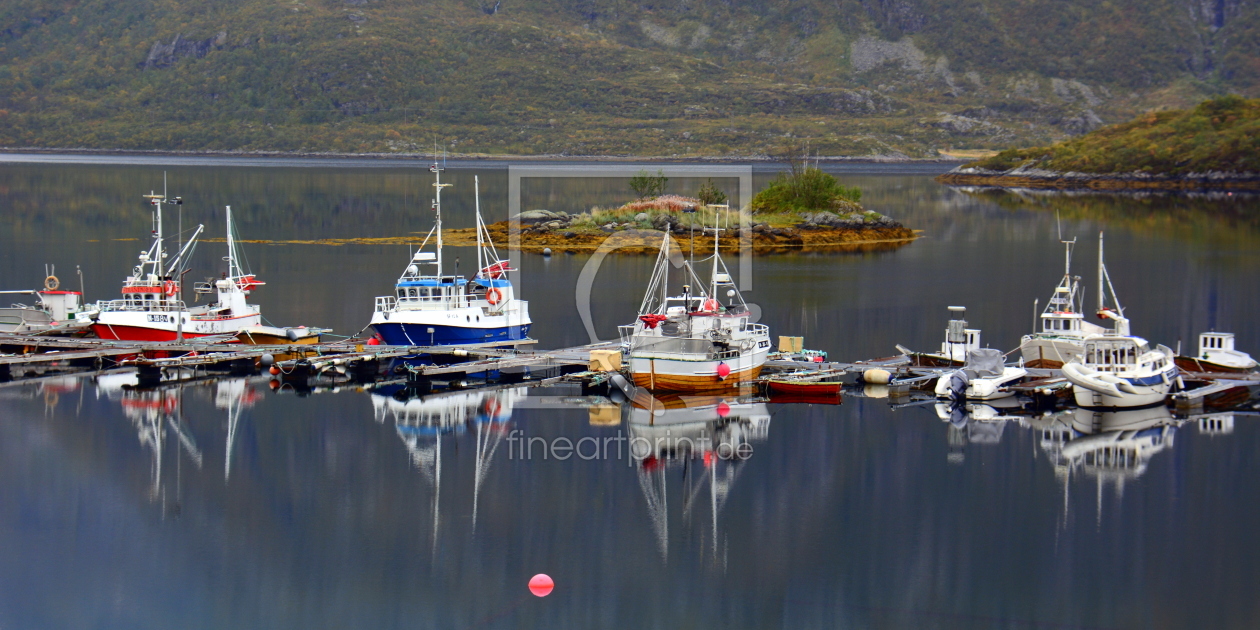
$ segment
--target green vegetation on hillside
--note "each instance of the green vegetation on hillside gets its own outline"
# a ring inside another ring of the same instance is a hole
[[[1051,4],[1010,0],[749,0],[661,5],[634,0],[505,0],[501,4],[471,0],[224,0],[201,4],[186,0],[8,0],[0,5],[0,146],[249,151],[425,152],[437,141],[456,153],[699,156],[766,156],[786,138],[807,140],[820,154],[934,156],[937,149],[993,149],[1017,143],[1048,143],[1160,105],[1183,105],[1229,89],[1254,96],[1260,83],[1260,4],[1229,0],[1206,4],[1192,0],[1065,0]]]
[[[1106,127],[1077,138],[1050,146],[1006,150],[997,155],[963,166],[1005,171],[1025,165],[1062,172],[1105,173],[1126,173],[1141,172],[1173,175],[1214,171],[1260,173],[1260,99],[1247,99],[1237,96],[1226,96],[1204,102],[1189,110],[1149,112],[1130,122]]]

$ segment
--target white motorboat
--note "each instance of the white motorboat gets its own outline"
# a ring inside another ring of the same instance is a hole
[[[508,262],[499,258],[481,216],[478,191],[476,212],[478,271],[471,280],[445,272],[443,265],[443,244],[441,210],[441,189],[452,185],[440,182],[440,174],[444,169],[435,163],[429,168],[435,175],[434,226],[396,282],[394,295],[377,297],[370,325],[385,343],[392,345],[447,345],[504,342],[527,338],[531,323],[527,302],[516,298],[507,272],[511,271]],[[435,242],[433,251],[423,251],[431,239]]]
[[[1130,322],[1124,315],[1106,270],[1103,255],[1103,237],[1100,233],[1099,248],[1099,290],[1100,300],[1099,317],[1114,321],[1114,330],[1085,337],[1081,356],[1071,359],[1062,366],[1063,375],[1073,384],[1074,395],[1078,405],[1085,408],[1119,408],[1148,406],[1162,403],[1177,379],[1178,370],[1173,359],[1175,355],[1169,348],[1160,345],[1152,349],[1146,339],[1130,335]],[[1104,299],[1107,293],[1104,289],[1110,290],[1114,307],[1107,307]]]
[[[1020,346],[1024,365],[1031,368],[1058,368],[1070,360],[1080,356],[1085,338],[1090,335],[1106,333],[1106,328],[1086,321],[1082,311],[1083,291],[1080,285],[1080,278],[1071,275],[1071,257],[1075,239],[1063,242],[1065,246],[1065,273],[1040,316],[1041,330],[1022,337]]]
[[[969,352],[963,368],[941,376],[934,387],[937,398],[956,400],[991,400],[1005,398],[1015,394],[1010,387],[1027,376],[1027,370],[1022,366],[1005,366],[1002,352],[995,349],[974,349]]]
[[[1074,395],[1078,405],[1085,408],[1113,408],[1136,407],[1162,404],[1177,378],[1178,371],[1173,359],[1173,352],[1162,344],[1153,349],[1146,340],[1135,336],[1097,335],[1085,339],[1083,357],[1067,362],[1062,368],[1063,375],[1073,384]]]
[[[1233,333],[1211,331],[1199,335],[1198,354],[1192,357],[1178,356],[1175,360],[1178,367],[1183,370],[1193,372],[1243,373],[1255,370],[1258,364],[1249,354],[1235,349],[1235,337]]]
[[[668,269],[672,264],[670,260],[671,236],[665,233],[649,286],[634,324],[619,327],[629,355],[629,370],[635,385],[655,390],[698,391],[721,389],[757,378],[771,348],[768,326],[751,322],[752,316],[718,252],[718,230],[714,230],[715,247],[710,280],[706,285],[699,281],[690,262],[683,260],[684,282],[680,295],[668,296]],[[721,302],[720,293],[725,293],[726,303]]]

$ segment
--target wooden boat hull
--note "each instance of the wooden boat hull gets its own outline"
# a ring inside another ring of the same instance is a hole
[[[1253,371],[1254,369],[1250,369],[1227,366],[1209,361],[1187,356],[1176,356],[1174,361],[1178,368],[1186,372],[1205,373],[1228,373],[1241,374]]]
[[[740,382],[754,380],[760,375],[763,366],[759,365],[738,371],[733,371],[723,379],[716,374],[680,374],[648,368],[646,371],[632,372],[631,376],[635,385],[653,390],[676,391],[710,391],[727,389]],[[653,363],[663,363],[663,361],[647,360]]]
[[[276,332],[253,330],[246,329],[239,332],[236,338],[245,345],[313,345],[320,342],[322,336],[317,332],[311,332],[300,336],[296,339],[290,339],[282,330]]]
[[[810,382],[781,379],[771,379],[766,381],[768,389],[772,392],[790,395],[821,396],[839,396],[843,385],[839,382]]]

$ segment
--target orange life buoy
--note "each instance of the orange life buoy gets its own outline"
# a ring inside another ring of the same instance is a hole
[[[163,287],[163,291],[166,296],[171,297],[175,296],[178,291],[177,283],[173,281],[165,281]]]
[[[501,301],[502,297],[502,293],[496,288],[490,288],[486,294],[486,299],[490,305],[497,305]]]
[[[717,300],[710,298],[705,300],[702,306],[702,311],[707,312],[716,312],[720,306]]]

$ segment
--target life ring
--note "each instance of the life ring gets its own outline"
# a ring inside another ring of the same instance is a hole
[[[163,284],[163,292],[166,296],[171,297],[175,296],[178,291],[177,283],[173,281],[165,281]]]
[[[49,275],[45,280],[44,286],[46,291],[51,291],[56,290],[59,286],[59,282],[58,278],[54,275]]]
[[[502,298],[502,294],[499,289],[495,288],[491,288],[487,291],[486,296],[487,302],[491,305],[496,305],[500,302]]]

